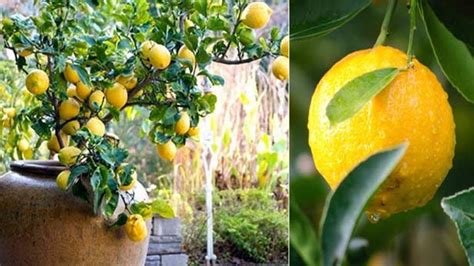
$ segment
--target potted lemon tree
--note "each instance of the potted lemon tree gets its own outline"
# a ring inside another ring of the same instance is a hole
[[[135,167],[127,162],[127,150],[122,147],[117,136],[107,133],[108,123],[120,120],[120,111],[137,106],[148,108],[150,124],[148,136],[161,158],[171,161],[179,148],[189,139],[199,135],[199,121],[214,110],[216,96],[201,90],[200,82],[208,82],[213,85],[223,85],[225,80],[206,69],[213,62],[228,64],[243,64],[266,57],[276,57],[271,68],[277,79],[288,80],[288,38],[284,39],[277,28],[260,32],[257,39],[255,30],[266,27],[273,11],[263,2],[236,1],[234,7],[220,1],[151,1],[141,0],[116,2],[67,0],[40,2],[38,15],[29,17],[17,15],[3,18],[1,31],[5,47],[12,52],[19,70],[25,73],[25,87],[35,99],[35,104],[23,110],[26,118],[40,139],[45,141],[52,157],[59,160],[41,161],[15,161],[10,166],[12,171],[0,178],[0,202],[3,212],[0,222],[0,264],[33,263],[43,265],[65,263],[77,265],[90,264],[138,265],[144,263],[150,227],[149,219],[155,214],[167,218],[174,217],[173,211],[167,203],[160,199],[149,200],[145,190],[138,180]]]

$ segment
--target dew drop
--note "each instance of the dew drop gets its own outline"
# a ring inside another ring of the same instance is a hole
[[[380,214],[376,213],[371,213],[368,215],[368,219],[370,222],[375,224],[376,223],[380,220]]]

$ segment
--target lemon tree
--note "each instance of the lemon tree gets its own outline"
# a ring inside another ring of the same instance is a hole
[[[373,47],[351,53],[333,65],[320,80],[314,91],[309,110],[308,124],[309,142],[316,168],[332,189],[321,220],[321,231],[317,235],[294,202],[291,220],[296,219],[292,224],[297,232],[291,239],[291,243],[303,260],[310,265],[342,265],[349,257],[347,253],[360,213],[365,211],[368,220],[375,223],[392,215],[425,205],[431,200],[452,167],[456,140],[454,119],[447,95],[434,73],[415,58],[414,47],[417,19],[421,19],[425,27],[435,55],[444,75],[467,101],[472,102],[473,84],[471,77],[474,73],[472,51],[472,36],[467,29],[473,18],[453,11],[461,8],[459,3],[440,3],[428,0],[409,0],[407,19],[410,23],[406,53],[385,44],[390,28],[391,19],[397,4],[396,0],[387,2],[387,8],[380,32]],[[321,1],[310,1],[292,2],[291,37],[296,40],[325,35],[346,23],[371,4],[370,0],[344,1]],[[442,208],[454,220],[468,259],[472,265],[474,255],[471,243],[473,238],[471,231],[474,224],[469,216],[470,208],[466,203],[472,196],[472,189],[442,200]],[[312,233],[308,241],[302,239],[303,233]]]
[[[138,106],[150,109],[147,137],[156,145],[157,155],[172,162],[178,149],[185,144],[187,139],[198,134],[200,120],[213,111],[217,98],[211,93],[203,91],[201,84],[224,85],[224,80],[207,69],[210,64],[243,64],[264,58],[276,59],[271,67],[276,78],[286,82],[288,78],[288,42],[282,42],[283,36],[279,29],[269,27],[272,9],[263,2],[236,1],[231,7],[224,1],[191,0],[165,1],[136,0],[132,1],[60,1],[52,0],[39,3],[39,15],[30,17],[14,16],[3,18],[1,31],[5,47],[13,52],[18,69],[26,74],[26,88],[39,104],[24,111],[39,138],[46,143],[52,155],[57,153],[60,161],[69,168],[57,176],[58,186],[89,202],[94,212],[112,219],[121,200],[127,207],[114,221],[115,226],[125,226],[125,231],[132,241],[142,241],[146,236],[145,220],[156,214],[168,218],[173,216],[173,210],[159,198],[149,202],[133,203],[126,199],[134,198],[132,188],[138,183],[135,166],[126,163],[128,154],[117,137],[107,132],[108,125],[113,121],[120,122],[120,111]],[[254,30],[268,28],[263,34]]]

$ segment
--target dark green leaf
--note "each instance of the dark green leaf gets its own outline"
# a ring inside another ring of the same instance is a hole
[[[336,124],[345,120],[353,116],[368,102],[388,85],[396,76],[400,70],[396,68],[382,68],[362,75],[350,81],[341,88],[334,96],[329,103],[326,109],[326,114],[328,117],[331,124]]]
[[[323,213],[321,231],[321,243],[323,258],[323,265],[327,266],[342,265],[345,253],[358,218],[371,197],[392,171],[404,155],[408,145],[405,143],[391,149],[379,152],[360,164],[347,176],[333,193],[329,196]]]
[[[104,213],[106,217],[111,217],[115,211],[116,208],[118,204],[119,196],[119,192],[117,191],[114,192],[113,191],[111,196],[107,201],[104,209]]]
[[[91,82],[89,76],[87,72],[82,66],[74,64],[71,64],[72,68],[77,72],[80,78],[81,82],[89,86],[91,86]]]
[[[301,210],[293,197],[290,197],[290,229],[291,227],[290,242],[291,246],[297,251],[299,255],[304,261],[307,266],[318,265],[321,259],[320,243],[318,241],[316,233],[314,229],[315,225],[313,225]]]
[[[290,8],[291,12],[290,21],[290,34],[292,40],[324,35],[338,28],[356,16],[361,11],[367,7],[372,2],[369,0],[341,0],[337,1],[331,0],[321,0],[317,1],[311,0],[300,0],[296,1],[290,1]]]
[[[464,248],[467,257],[470,265],[474,265],[474,194],[474,186],[472,188],[459,192],[454,195],[449,197],[443,198],[441,205],[445,213],[452,219],[456,226],[458,235]]]
[[[121,213],[118,217],[115,223],[111,225],[113,226],[111,227],[119,227],[125,225],[127,221],[128,217],[125,213]]]
[[[423,3],[420,8],[426,29],[437,60],[444,74],[451,83],[467,101],[474,103],[474,59],[468,48],[465,44],[454,37],[438,19],[429,6],[426,1],[422,1]]]
[[[81,180],[80,180],[72,185],[72,191],[73,195],[82,199],[87,202],[89,202],[89,198],[87,190],[83,184]]]

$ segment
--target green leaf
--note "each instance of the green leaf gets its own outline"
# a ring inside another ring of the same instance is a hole
[[[371,4],[371,0],[341,0],[337,1],[331,0],[321,0],[317,1],[311,0],[299,0],[297,1],[290,1],[290,8],[291,12],[290,21],[290,35],[292,40],[302,39],[310,37],[321,36],[330,32],[336,29],[352,19],[360,12]]]
[[[72,63],[72,68],[77,72],[80,78],[81,82],[89,86],[91,86],[91,82],[88,74],[86,70],[86,69],[79,65],[73,64]]]
[[[106,217],[111,217],[115,211],[116,208],[118,204],[119,196],[119,192],[117,191],[114,192],[113,191],[111,196],[107,201],[104,209],[104,213]]]
[[[455,38],[451,32],[440,22],[429,6],[426,1],[422,1],[423,3],[420,7],[420,11],[422,15],[428,36],[430,41],[436,58],[443,72],[449,81],[467,101],[474,103],[474,79],[472,78],[474,75],[474,59],[467,46],[462,42]]]
[[[165,201],[160,199],[155,199],[151,204],[152,212],[155,214],[157,214],[164,218],[169,219],[175,217],[174,211],[173,210],[171,206]]]
[[[334,96],[329,103],[326,109],[326,113],[332,125],[343,121],[353,116],[368,102],[381,91],[396,77],[400,70],[396,68],[384,68],[369,72],[364,74],[350,81],[341,88]]]
[[[448,197],[442,199],[441,205],[445,213],[452,219],[456,226],[459,239],[460,239],[463,246],[470,265],[474,265],[474,194],[474,186],[472,188],[459,192],[452,196]]]
[[[327,266],[342,265],[343,259],[358,218],[371,197],[392,171],[404,155],[408,145],[406,142],[394,148],[379,152],[360,164],[347,176],[333,193],[329,196],[322,216],[321,237],[321,245],[323,257],[323,265]]]
[[[115,223],[111,225],[113,226],[111,227],[119,227],[125,225],[127,221],[128,217],[125,213],[121,213],[118,217]]]
[[[315,231],[314,226],[300,209],[293,197],[290,197],[290,229],[291,227],[290,242],[291,246],[297,251],[300,256],[308,266],[318,265],[321,258],[321,254],[320,245]]]

